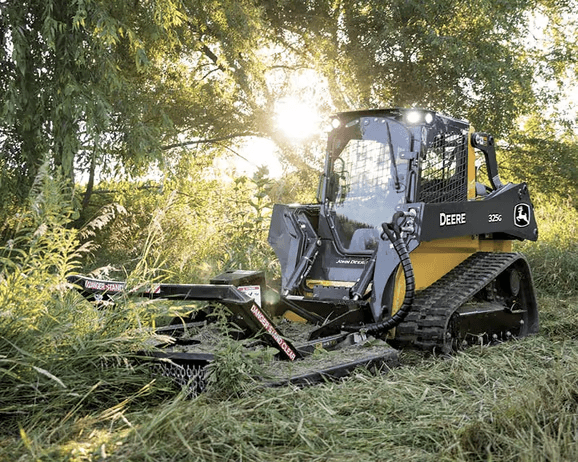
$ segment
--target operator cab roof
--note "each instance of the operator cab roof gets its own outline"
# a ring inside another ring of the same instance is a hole
[[[366,117],[386,117],[395,119],[409,126],[422,124],[431,125],[436,122],[444,124],[458,125],[465,129],[469,127],[469,121],[452,118],[431,110],[414,108],[392,108],[388,109],[371,109],[355,111],[349,111],[336,113],[333,118],[334,123],[332,123],[333,127],[346,126],[349,122]]]

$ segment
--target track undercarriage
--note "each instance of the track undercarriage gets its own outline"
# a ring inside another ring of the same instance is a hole
[[[398,346],[406,346],[410,345],[427,350],[435,349],[445,352],[456,350],[468,345],[508,340],[513,337],[523,337],[538,331],[538,311],[532,283],[532,279],[527,262],[521,254],[509,253],[479,253],[475,254],[428,288],[416,294],[411,311],[405,320],[397,326],[394,344]]]

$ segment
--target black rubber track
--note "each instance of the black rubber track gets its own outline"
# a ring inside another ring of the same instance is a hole
[[[451,271],[427,288],[416,293],[411,311],[405,319],[397,326],[394,344],[401,346],[411,346],[426,350],[438,350],[448,353],[452,346],[452,339],[447,335],[449,322],[455,312],[501,273],[519,260],[523,260],[527,264],[523,255],[518,253],[494,253],[478,252],[470,257]],[[531,298],[534,305],[531,309],[535,310],[535,298],[531,284],[531,277],[528,271],[532,293]],[[537,330],[537,324],[529,329]]]

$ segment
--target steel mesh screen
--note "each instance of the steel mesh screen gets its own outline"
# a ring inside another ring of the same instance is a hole
[[[334,171],[339,177],[339,188],[333,208],[337,220],[336,229],[344,248],[353,252],[371,250],[376,244],[375,234],[371,229],[377,226],[376,221],[382,220],[387,215],[386,210],[395,208],[392,204],[398,199],[396,194],[391,194],[393,187],[393,164],[391,160],[390,147],[374,140],[364,140],[350,139],[334,165]]]
[[[425,154],[420,157],[420,185],[419,202],[432,203],[467,201],[467,137],[459,132],[447,132],[437,135],[428,145]]]
[[[207,382],[207,377],[206,365],[198,364],[180,364],[167,360],[152,360],[150,366],[153,374],[158,374],[170,378],[185,391],[187,396],[193,398],[197,396],[205,390]]]

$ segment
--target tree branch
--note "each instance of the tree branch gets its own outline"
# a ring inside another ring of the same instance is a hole
[[[196,140],[185,141],[183,142],[165,146],[161,148],[163,151],[181,147],[184,147],[192,145],[204,144],[213,143],[217,143],[239,137],[256,136],[260,135],[250,132],[244,132],[246,133],[241,133],[229,135],[217,138],[210,139]]]
[[[203,52],[222,72],[226,72],[226,70],[222,65],[218,63],[218,58],[212,51],[208,46],[201,42],[202,46],[202,50]]]

